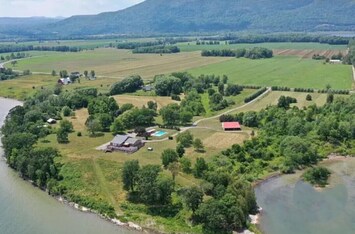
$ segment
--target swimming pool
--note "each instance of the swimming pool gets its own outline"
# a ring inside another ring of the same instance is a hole
[[[152,136],[159,137],[163,136],[167,134],[167,132],[163,131],[158,131],[153,134],[152,135]]]

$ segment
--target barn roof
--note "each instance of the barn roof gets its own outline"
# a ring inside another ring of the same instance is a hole
[[[222,125],[223,128],[226,129],[240,129],[241,127],[239,122],[223,122]]]

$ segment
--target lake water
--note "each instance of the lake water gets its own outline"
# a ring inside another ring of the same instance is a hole
[[[321,190],[317,190],[307,183],[300,181],[300,173],[293,175],[287,175],[273,179],[263,183],[255,189],[258,203],[263,209],[260,221],[260,227],[263,232],[267,234],[298,234],[302,233],[317,234],[355,234],[355,159],[351,158],[343,161],[331,162],[326,162],[327,166],[333,173],[330,182],[330,187]]]
[[[67,234],[71,233],[78,234],[95,234],[99,233],[110,234],[132,234],[137,232],[118,227],[104,220],[93,214],[80,212],[68,206],[62,204],[42,191],[32,186],[32,185],[18,177],[18,175],[6,165],[6,163],[2,157],[0,157],[0,234]],[[19,103],[12,100],[0,98],[0,126],[6,116],[8,111]],[[0,146],[0,155],[4,154]]]

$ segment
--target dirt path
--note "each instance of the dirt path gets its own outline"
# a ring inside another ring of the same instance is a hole
[[[100,189],[104,192],[109,199],[110,199],[111,203],[115,205],[116,208],[117,206],[116,200],[115,200],[113,195],[108,188],[108,187],[106,184],[106,180],[101,168],[96,161],[96,159],[94,158],[92,159],[94,170],[94,174],[95,174],[97,179],[98,179]]]
[[[204,121],[218,118],[222,116],[238,110],[243,108],[253,103],[258,101],[260,99],[266,95],[270,92],[271,92],[271,88],[268,88],[265,92],[255,99],[243,105],[232,109],[222,113],[221,114],[206,118],[201,119],[195,122],[193,125],[197,126],[199,123]]]

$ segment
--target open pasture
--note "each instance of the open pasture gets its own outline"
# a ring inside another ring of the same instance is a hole
[[[35,93],[39,89],[49,87],[54,87],[54,86],[57,82],[58,77],[56,78],[46,75],[33,75],[29,76],[23,76],[19,78],[8,80],[0,81],[0,96],[4,97],[17,99],[19,100],[23,100],[27,97]]]
[[[145,105],[146,106],[149,101],[152,101],[157,103],[159,109],[169,104],[174,103],[178,103],[178,102],[171,99],[171,97],[148,96],[143,96],[125,95],[115,95],[117,96],[113,96],[119,105],[126,104],[132,104],[136,107],[140,108]]]
[[[351,66],[339,64],[323,64],[323,61],[319,61],[310,59],[304,59],[294,56],[276,56],[270,59],[253,60],[241,58],[235,58],[228,61],[222,62],[188,70],[187,71],[197,76],[203,74],[227,75],[231,83],[246,85],[277,86],[285,86],[293,88],[309,88],[324,89],[329,84],[334,89],[351,89],[353,81],[352,76]]]
[[[53,70],[60,71],[60,70],[77,71],[82,72],[86,70],[90,71],[95,69],[97,77],[118,78],[123,78],[130,75],[140,74],[145,79],[151,79],[158,74],[164,74],[198,67],[223,61],[230,60],[230,58],[213,58],[201,57],[199,52],[190,53],[168,54],[134,54],[129,50],[107,49],[101,49],[91,50],[74,53],[65,53],[55,52],[47,53],[41,57],[39,52],[37,57],[35,57],[19,61],[15,69],[18,70],[24,70],[28,69],[34,72],[42,72],[49,73]],[[12,65],[6,65],[9,67]]]

